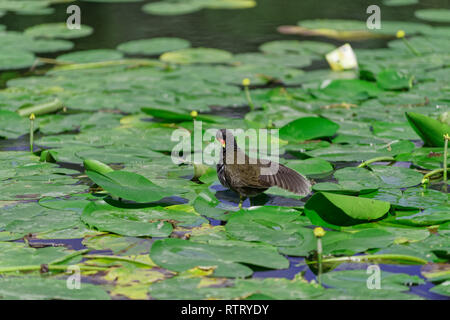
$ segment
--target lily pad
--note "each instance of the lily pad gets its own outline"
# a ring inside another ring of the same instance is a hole
[[[344,195],[321,192],[313,195],[308,201],[305,206],[305,213],[313,224],[336,228],[340,226],[348,226],[368,222],[366,221],[377,220],[383,217],[389,211],[390,205],[388,202]]]
[[[180,64],[188,64],[199,63],[203,64],[214,63],[224,63],[229,62],[232,58],[232,54],[224,50],[209,48],[187,48],[164,53],[161,55],[160,59],[165,62]]]
[[[303,117],[305,118],[300,118],[289,123],[281,128],[279,133],[281,139],[292,141],[298,141],[309,140],[324,137],[328,137],[332,136],[336,133],[339,128],[339,125],[330,120],[324,118],[314,117]]]
[[[110,300],[110,298],[106,291],[99,286],[87,283],[82,283],[80,289],[72,290],[68,290],[67,284],[67,280],[38,277],[7,277],[5,278],[0,278],[0,299],[15,300],[86,300]]]
[[[443,136],[450,133],[450,126],[439,121],[421,114],[413,112],[407,112],[405,114],[408,121],[411,126],[414,130],[422,139],[427,145],[435,147],[444,147],[444,140]]]
[[[89,35],[93,33],[93,28],[85,25],[81,25],[79,29],[69,29],[65,23],[46,23],[27,28],[23,34],[35,37],[46,38],[52,38],[71,39],[84,37]]]
[[[150,202],[159,200],[166,196],[172,195],[177,191],[164,189],[151,182],[151,181],[140,175],[135,173],[123,171],[114,171],[101,174],[93,171],[87,171],[86,173],[90,179],[113,195],[117,197],[138,202]]]
[[[288,260],[282,256],[278,254],[275,248],[271,246],[238,241],[212,241],[208,244],[200,243],[178,239],[165,239],[155,241],[151,248],[150,255],[151,259],[158,265],[173,271],[181,272],[196,267],[215,267],[213,275],[227,277],[246,277],[253,273],[252,269],[246,266],[242,263],[263,267],[277,269],[287,268],[289,264]]]
[[[156,38],[136,40],[131,41],[120,44],[117,49],[127,54],[140,55],[153,55],[160,54],[166,52],[183,49],[190,47],[190,42],[184,39],[177,38],[173,38],[159,37],[161,38]]]
[[[450,22],[450,10],[448,9],[441,8],[437,9],[423,9],[415,11],[415,16],[419,18],[419,19],[436,22]]]
[[[136,237],[138,236],[161,237],[166,237],[171,234],[173,228],[171,224],[165,221],[149,222],[145,214],[138,211],[133,212],[132,210],[115,210],[111,207],[98,206],[98,205],[92,203],[85,207],[80,219],[87,225],[100,231],[105,231],[123,235]]]
[[[96,49],[94,50],[76,51],[58,56],[57,60],[59,61],[71,63],[90,63],[104,61],[118,60],[122,58],[123,54],[115,50],[109,49]]]

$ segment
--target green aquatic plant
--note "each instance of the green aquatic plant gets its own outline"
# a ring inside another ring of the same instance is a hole
[[[254,106],[250,93],[249,87],[251,83],[250,79],[246,78],[242,80],[242,84],[244,88],[246,98],[247,102],[250,107],[251,112],[252,111],[254,110]]]
[[[419,56],[421,55],[409,42],[405,37],[405,35],[406,35],[404,30],[398,30],[396,34],[396,37],[402,40],[405,45],[414,55]]]
[[[322,276],[322,272],[323,254],[322,241],[321,239],[326,233],[324,229],[320,227],[316,227],[313,232],[317,240],[317,248],[318,276],[318,282],[321,286],[322,282],[321,277]]]
[[[34,134],[34,128],[35,114],[33,113],[31,113],[29,117],[30,123],[29,139],[30,147],[30,152],[33,153]]]

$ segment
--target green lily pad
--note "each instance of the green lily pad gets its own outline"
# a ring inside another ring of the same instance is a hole
[[[318,158],[310,158],[303,160],[291,160],[284,164],[288,166],[288,167],[310,178],[321,178],[325,177],[329,175],[333,172],[333,167],[328,161]]]
[[[376,75],[376,80],[379,86],[384,89],[389,90],[393,90],[408,89],[412,88],[412,83],[414,76],[395,70],[391,69],[387,69],[380,72]]]
[[[334,144],[326,148],[321,148],[305,152],[308,156],[320,158],[329,161],[365,161],[377,157],[388,156],[392,157],[401,154],[411,152],[414,148],[414,144],[411,142],[406,140],[402,140],[390,144],[370,146],[359,146],[356,148],[352,145],[340,145]]]
[[[419,0],[383,0],[383,4],[387,6],[402,6],[411,5],[419,3]]]
[[[218,49],[208,48],[187,48],[164,53],[161,55],[160,59],[165,62],[180,64],[188,64],[199,63],[203,64],[214,63],[224,63],[229,62],[232,58],[232,54],[226,51]]]
[[[372,291],[366,287],[370,275],[365,270],[346,270],[336,271],[324,274],[322,281],[328,286],[347,291],[356,290],[363,288],[367,292]],[[386,272],[387,271],[380,271],[380,277],[381,275],[380,284],[381,288],[377,290],[385,293],[388,297],[390,292],[394,291],[409,291],[408,284],[415,285],[424,284],[424,280],[417,276],[412,276],[407,274]]]
[[[173,195],[176,191],[168,189],[164,189],[153,183],[151,181],[140,175],[135,173],[123,171],[114,171],[101,174],[93,171],[87,171],[86,173],[90,179],[112,194],[114,196],[129,200],[132,200],[138,202],[150,202],[159,200],[167,196]]]
[[[178,239],[163,239],[154,242],[150,251],[150,256],[153,261],[160,266],[174,271],[181,272],[196,267],[215,267],[213,275],[217,276],[230,277],[246,277],[253,273],[252,269],[242,263],[264,267],[268,268],[279,269],[287,268],[289,264],[288,260],[277,253],[275,247],[238,241],[212,241],[208,244],[200,243]]]
[[[97,49],[93,50],[78,51],[72,52],[58,56],[57,60],[59,61],[73,63],[91,63],[103,61],[107,61],[118,60],[123,58],[123,54],[115,50],[109,49]]]
[[[186,14],[194,12],[199,10],[203,8],[203,3],[194,1],[178,2],[174,2],[160,1],[159,2],[149,3],[143,6],[142,10],[146,13],[158,15],[175,15]]]
[[[50,38],[54,38],[71,39],[83,37],[90,35],[93,31],[93,28],[82,24],[80,29],[68,29],[66,23],[46,23],[27,28],[23,34],[35,37]]]
[[[31,67],[35,61],[35,57],[32,53],[15,49],[9,49],[0,49],[0,70],[11,70],[24,68]]]
[[[81,220],[90,227],[101,231],[105,231],[127,236],[131,236],[136,237],[140,236],[161,237],[166,237],[170,235],[173,229],[172,225],[166,221],[148,222],[148,218],[144,212],[128,210],[114,210],[114,208],[110,206],[100,206],[93,203],[86,206],[81,216]]]
[[[435,147],[444,147],[444,140],[443,136],[450,133],[450,126],[439,121],[421,114],[413,112],[407,112],[405,114],[408,121],[411,126],[414,130],[422,139],[427,145]]]
[[[437,9],[423,9],[415,11],[415,16],[420,19],[429,21],[438,22],[450,22],[450,10],[448,9],[441,8]]]
[[[324,118],[314,117],[303,117],[305,118],[300,118],[289,123],[281,128],[279,133],[281,139],[292,141],[298,141],[309,140],[317,138],[333,136],[337,131],[339,129],[339,125],[330,120]]]
[[[381,219],[389,211],[390,205],[388,202],[344,195],[320,192],[313,195],[305,205],[305,213],[313,224],[336,228],[340,226],[346,226],[364,223],[373,220]]]
[[[184,39],[176,38],[170,38],[163,37],[159,38],[155,38],[136,40],[131,41],[120,44],[116,49],[127,54],[141,55],[153,55],[160,54],[166,52],[183,49],[190,47],[190,42]]]
[[[68,290],[67,284],[67,280],[38,277],[8,277],[4,278],[0,278],[0,299],[13,300],[96,300],[110,300],[110,298],[106,291],[99,286],[87,283],[82,283],[80,289]]]
[[[297,210],[280,207],[263,207],[254,209],[242,211],[233,214],[226,224],[226,231],[232,238],[245,241],[262,242],[281,247],[296,247],[302,245],[303,239],[301,234],[297,233],[298,229],[309,224],[308,218],[303,217]]]

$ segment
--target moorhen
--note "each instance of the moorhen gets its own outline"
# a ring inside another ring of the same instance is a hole
[[[271,168],[271,162],[267,160],[262,162],[260,159],[255,160],[248,157],[237,145],[235,138],[230,130],[222,129],[217,132],[216,137],[222,146],[220,156],[220,160],[216,167],[219,180],[222,185],[238,193],[240,197],[239,208],[242,208],[242,202],[248,197],[255,196],[265,191],[273,185],[300,195],[306,195],[310,193],[311,189],[311,185],[307,178],[293,170],[281,164],[273,163],[276,165]],[[261,174],[262,168],[266,168],[267,171]],[[245,159],[240,163],[238,163],[238,159]]]

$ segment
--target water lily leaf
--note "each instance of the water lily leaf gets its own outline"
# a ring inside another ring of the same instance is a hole
[[[313,195],[305,205],[305,213],[313,224],[333,227],[339,229],[339,226],[346,226],[364,223],[371,220],[376,220],[382,218],[389,210],[390,204],[387,202],[363,198],[322,192]]]
[[[39,123],[39,129],[42,133],[47,134],[55,134],[70,131],[77,130],[81,126],[81,122],[89,119],[91,115],[86,113],[79,113],[81,114],[61,115],[47,115],[43,117],[38,117]]]
[[[246,241],[263,242],[280,247],[294,247],[301,246],[303,241],[302,235],[296,231],[300,228],[309,224],[309,220],[298,211],[293,209],[280,207],[262,207],[249,210],[241,211],[234,213],[228,221],[226,225],[226,231],[232,238]]]
[[[376,80],[379,86],[387,90],[393,90],[408,89],[412,88],[412,83],[414,76],[405,73],[397,70],[390,69],[386,69],[376,74]]]
[[[450,220],[450,208],[443,206],[437,206],[428,208],[421,212],[417,213],[402,215],[395,218],[395,221],[403,224],[412,225],[426,226],[433,225],[442,224]]]
[[[31,233],[48,232],[70,228],[75,226],[79,221],[79,214],[72,211],[63,211],[44,208],[33,202],[33,203],[22,204],[6,209],[2,208],[2,214],[0,218],[0,228],[15,233]]]
[[[438,22],[450,22],[450,10],[448,9],[441,8],[437,9],[423,9],[415,11],[415,16],[420,19],[429,21]]]
[[[386,272],[387,271],[380,271],[381,278],[380,283],[381,288],[377,290],[371,290],[367,288],[368,275],[365,269],[363,270],[345,270],[329,272],[324,274],[322,280],[324,284],[331,287],[340,289],[350,293],[352,290],[365,291],[365,292],[376,291],[383,292],[386,296],[387,299],[392,292],[410,291],[409,290],[408,284],[413,285],[424,284],[424,280],[417,276],[412,276],[407,274]]]
[[[430,291],[441,295],[448,296],[450,297],[450,281],[446,281],[442,283],[441,283],[430,289]]]
[[[311,41],[285,40],[280,40],[278,41],[273,41],[265,43],[258,48],[265,53],[278,54],[285,54],[292,53],[306,55],[310,55],[314,57],[320,57],[336,48],[331,44],[323,42]]]
[[[16,49],[10,49],[6,48],[4,49],[0,49],[0,70],[11,70],[25,68],[32,66],[35,62],[35,58],[34,54],[29,52]]]
[[[190,43],[188,40],[177,38],[173,38],[159,37],[161,38],[156,38],[136,40],[131,41],[120,44],[116,49],[127,54],[142,55],[153,55],[160,54],[166,52],[183,49],[190,47]]]
[[[173,229],[172,225],[166,221],[148,222],[146,215],[139,212],[126,211],[122,210],[114,210],[113,207],[109,206],[109,210],[92,203],[85,207],[80,219],[87,225],[100,231],[105,231],[127,236],[137,237],[140,236],[161,237],[165,237],[170,235]]]
[[[313,186],[313,190],[318,191],[338,192],[339,193],[352,194],[365,193],[372,192],[378,189],[381,184],[380,178],[375,174],[363,168],[353,167],[348,167],[337,170],[334,174],[334,177],[340,182],[337,184],[329,182],[318,183]]]
[[[191,1],[180,2],[176,2],[158,1],[160,2],[149,3],[143,6],[142,10],[146,13],[158,15],[175,15],[186,14],[194,12],[199,10],[203,8],[203,4],[201,2]]]
[[[405,114],[408,121],[411,126],[414,130],[422,139],[427,145],[435,147],[444,147],[444,140],[443,136],[450,133],[450,126],[439,121],[421,114],[413,112],[406,112]]]
[[[194,119],[190,114],[179,112],[146,107],[141,109],[145,113],[150,115],[156,118],[167,120],[171,122],[193,121]],[[195,120],[209,122],[219,122],[220,118],[216,116],[208,115],[196,115]]]
[[[377,121],[373,123],[372,122],[373,134],[378,137],[391,139],[414,140],[418,140],[419,136],[415,132],[408,123],[402,122],[403,123],[391,122]]]
[[[448,195],[433,189],[426,189],[415,187],[417,188],[410,188],[404,191],[393,189],[380,189],[372,193],[361,195],[364,197],[390,202],[395,208],[406,209],[424,209],[448,204]]]
[[[123,58],[123,54],[115,50],[109,49],[96,49],[94,50],[90,50],[78,51],[72,52],[58,56],[57,59],[59,61],[71,63],[90,63],[104,61],[118,60]]]
[[[146,238],[128,237],[112,234],[104,234],[98,236],[85,238],[82,243],[89,248],[96,250],[106,250],[111,251],[114,255],[125,256],[136,256],[145,254],[148,256],[151,244],[153,240]]]
[[[303,117],[305,118],[300,118],[289,123],[281,128],[279,133],[281,139],[292,141],[296,141],[309,140],[317,138],[333,136],[337,131],[339,129],[339,125],[332,121],[324,118],[314,117]]]
[[[410,141],[402,140],[390,144],[370,146],[359,146],[356,148],[352,145],[340,145],[334,144],[326,148],[321,148],[305,152],[308,156],[320,158],[329,161],[365,161],[377,157],[388,156],[392,157],[404,153],[409,153],[415,148],[413,143]]]
[[[179,276],[152,284],[150,288],[150,293],[152,297],[163,300],[178,299],[182,300],[187,299],[194,299],[198,300],[203,299],[249,299],[249,297],[264,297],[261,299],[283,299],[287,300],[298,299],[310,299],[319,298],[326,291],[322,287],[305,282],[301,277],[297,277],[292,280],[280,278],[252,279],[237,279],[233,281],[217,278],[211,278],[199,277],[191,278]]]
[[[238,241],[217,241],[207,244],[178,239],[165,239],[155,241],[151,248],[150,255],[151,259],[158,265],[167,269],[179,272],[187,270],[198,266],[205,267],[215,267],[213,275],[223,277],[245,277],[251,275],[254,271],[241,263],[277,269],[282,269],[288,267],[289,263],[287,259],[277,253],[276,248],[266,245],[261,245]]]
[[[387,6],[403,6],[416,4],[420,1],[418,0],[383,0],[383,4]]]
[[[164,53],[161,55],[160,59],[165,62],[169,62],[179,64],[188,64],[199,63],[203,64],[214,63],[222,63],[229,62],[232,58],[232,54],[226,51],[218,49],[208,48],[187,48]]]
[[[318,158],[310,158],[303,160],[291,160],[285,163],[288,167],[310,178],[323,178],[330,175],[333,171],[333,167],[328,161]]]
[[[85,300],[110,300],[110,298],[106,291],[99,286],[87,283],[82,283],[79,290],[68,290],[67,284],[66,280],[38,277],[7,277],[5,278],[0,278],[0,299],[15,300]]]
[[[159,200],[166,196],[172,195],[172,192],[177,192],[172,189],[165,189],[160,187],[141,175],[135,173],[123,171],[116,171],[104,173],[103,174],[88,170],[86,173],[90,179],[114,196],[129,200],[132,200],[138,202],[150,202]]]
[[[89,35],[93,32],[93,28],[85,25],[81,25],[79,29],[68,29],[66,23],[46,23],[27,28],[23,34],[35,37],[50,38],[55,38],[70,39],[84,37]]]
[[[14,139],[20,136],[29,132],[29,126],[30,128],[29,120],[19,116],[16,112],[13,112],[5,110],[0,110],[0,124],[1,122],[0,131],[0,136],[7,138],[11,138]]]
[[[380,187],[385,188],[405,188],[415,186],[420,184],[424,175],[414,170],[402,167],[384,166],[378,165],[374,165],[370,167],[377,176],[384,182],[380,184]]]

